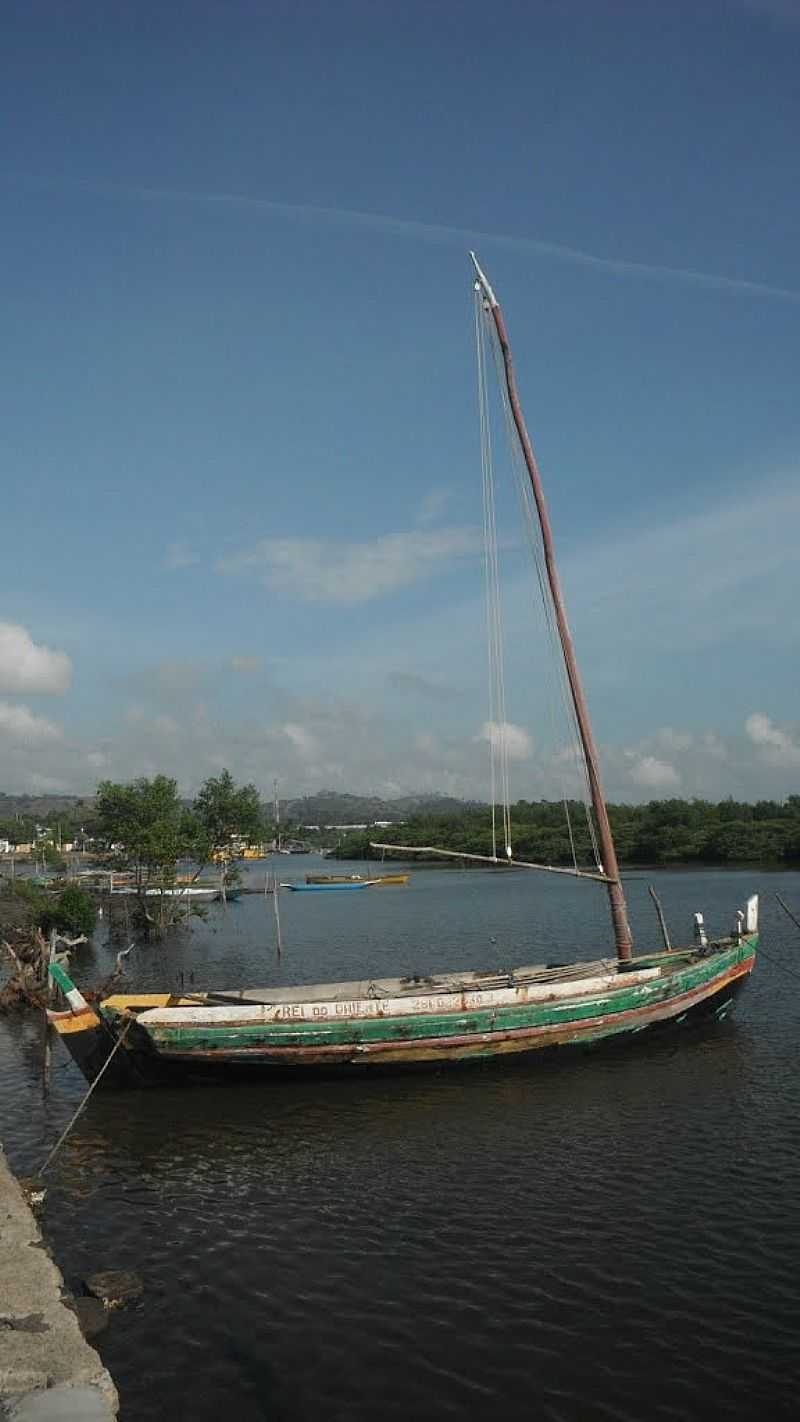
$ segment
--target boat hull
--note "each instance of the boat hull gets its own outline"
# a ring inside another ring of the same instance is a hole
[[[375,881],[368,880],[348,881],[343,882],[299,883],[281,883],[279,887],[296,892],[318,892],[360,890],[373,886]]]
[[[357,875],[321,875],[307,874],[305,881],[307,885],[327,886],[339,884],[349,884],[363,882],[363,876]],[[372,878],[368,881],[372,887],[387,885],[404,885],[409,882],[410,874],[387,874]]]
[[[175,1027],[168,1021],[175,1013],[165,1008],[167,1023],[158,1022],[159,1008],[137,1020],[110,1002],[101,1009],[103,1024],[113,1041],[129,1023],[128,1039],[114,1058],[118,1065],[108,1085],[145,1085],[194,1076],[215,1078],[246,1075],[355,1074],[514,1059],[605,1046],[727,1015],[754,967],[757,938],[753,935],[742,943],[687,963],[664,978],[655,978],[588,995],[551,997],[514,1005],[384,1016],[378,1011],[356,1019],[344,1015],[338,1020],[293,1020],[290,1013],[278,1020],[242,1022],[234,1010],[215,1009],[216,1014]],[[97,1070],[99,1041],[96,1037],[84,1048],[77,1030],[62,1033],[65,1044],[90,1080]],[[49,1014],[57,1029],[69,1014]]]
[[[118,1034],[110,1023],[88,1006],[77,1012],[48,1012],[47,1017],[88,1082],[93,1082],[102,1074],[102,1087],[106,1089],[120,1089],[146,1086],[155,1083],[157,1079],[147,1061],[139,1054],[128,1050],[125,1044],[117,1051]]]

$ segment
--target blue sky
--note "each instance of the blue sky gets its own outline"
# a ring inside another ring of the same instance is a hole
[[[488,788],[478,449],[469,246],[476,245],[506,310],[527,413],[547,486],[569,607],[612,798],[670,794],[784,795],[800,789],[798,613],[800,275],[798,271],[800,6],[793,0],[626,3],[367,3],[15,4],[4,7],[0,173],[5,340],[0,351],[3,505],[0,619],[0,786],[91,792],[98,777],[170,771],[187,791],[222,766],[290,795],[327,786],[388,794],[425,789],[484,795]],[[564,771],[544,704],[541,644],[509,497],[503,502],[510,721],[523,731],[511,789],[527,796],[560,793]]]

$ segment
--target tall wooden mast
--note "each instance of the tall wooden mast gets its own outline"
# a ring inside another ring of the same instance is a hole
[[[569,628],[556,562],[552,532],[540,474],[519,399],[507,330],[502,312],[494,293],[473,252],[471,256],[477,275],[477,285],[492,316],[502,354],[509,402],[531,484],[541,529],[547,577],[556,617],[557,627],[586,764],[593,808],[598,831],[603,871],[608,877],[607,886],[617,954],[620,961],[631,958],[632,937],[628,921],[626,901],[620,880],[616,853],[601,782],[598,756]]]

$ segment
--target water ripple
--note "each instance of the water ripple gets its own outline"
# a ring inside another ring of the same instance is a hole
[[[546,1418],[556,1422],[697,1422],[711,1415],[743,1422],[796,1415],[800,1314],[800,1101],[796,999],[763,964],[733,1019],[705,1033],[582,1061],[416,1077],[95,1097],[53,1168],[45,1226],[72,1286],[96,1267],[134,1267],[145,1280],[145,1298],[113,1319],[100,1347],[122,1393],[124,1422],[160,1422],[184,1416],[205,1422],[235,1410],[236,1422],[387,1419]],[[413,893],[377,904],[362,947],[374,971],[387,971],[386,941],[409,966],[456,966],[478,953],[490,910],[469,876],[433,876],[424,883],[416,923]],[[0,1103],[3,1140],[14,1164],[27,1173],[38,1164],[80,1100],[84,1084],[59,1058],[48,1099],[40,1095],[36,1025],[0,1023]],[[289,940],[307,939],[301,968],[306,980],[348,972],[358,906],[334,914],[287,905]],[[720,915],[751,887],[750,875],[663,876],[661,898]],[[142,979],[190,964],[221,986],[233,969],[222,936],[209,930],[194,946],[159,951],[142,969]],[[232,916],[236,961],[251,976],[263,939],[263,905],[247,902]],[[596,952],[592,924],[560,887],[536,892],[549,934],[571,912],[576,937]],[[505,942],[522,942],[532,891],[514,887]],[[420,964],[411,951],[431,921],[441,922],[437,964]],[[769,954],[792,962],[797,948],[768,910]],[[800,900],[798,875],[775,879],[778,891]],[[405,930],[394,928],[399,904],[411,906]]]

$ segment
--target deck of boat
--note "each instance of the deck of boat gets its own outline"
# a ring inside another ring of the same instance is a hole
[[[518,987],[540,983],[564,983],[618,973],[624,978],[626,972],[651,966],[667,970],[683,966],[696,949],[691,948],[631,959],[621,966],[616,957],[562,964],[539,964],[522,966],[506,971],[480,971],[394,978],[374,978],[351,981],[277,987],[268,986],[228,991],[209,991],[183,996],[182,1000],[192,1004],[249,1003],[272,1004],[323,1001],[352,1001],[432,994],[442,994]]]

